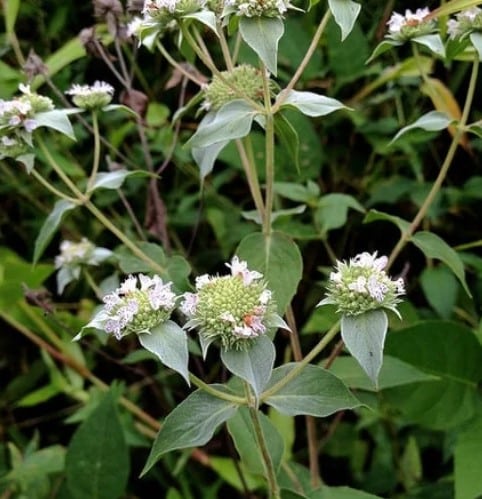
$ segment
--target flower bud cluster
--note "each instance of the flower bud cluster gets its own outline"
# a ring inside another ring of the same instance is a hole
[[[458,38],[463,39],[471,33],[475,31],[482,32],[482,9],[473,6],[472,8],[462,11],[457,14],[455,19],[450,19],[447,23],[447,32],[452,39]]]
[[[238,257],[234,256],[230,263],[225,264],[231,269],[231,275],[215,276],[203,275],[196,279],[196,293],[185,293],[180,307],[182,311],[189,319],[185,327],[189,329],[197,328],[204,342],[209,343],[218,339],[223,349],[245,350],[249,348],[253,340],[266,333],[267,329],[275,323],[279,324],[278,317],[274,311],[275,307],[271,292],[267,289],[261,273],[248,270],[246,261],[240,261]]]
[[[336,271],[330,274],[329,283],[327,287],[327,297],[317,305],[332,304],[337,305],[337,312],[347,315],[353,316],[361,314],[371,310],[382,308],[390,309],[399,315],[396,306],[401,301],[399,297],[405,293],[403,279],[393,280],[384,272],[387,262],[387,256],[378,257],[376,252],[372,254],[364,252],[351,259],[348,263],[337,261]]]
[[[210,111],[217,111],[225,104],[231,101],[239,98],[246,97],[256,101],[261,101],[263,97],[263,79],[260,70],[247,64],[243,64],[234,68],[233,70],[221,72],[221,77],[215,74],[212,81],[204,90],[205,100],[203,104],[203,109]]]
[[[129,276],[117,290],[103,297],[104,305],[102,320],[103,329],[109,334],[113,334],[118,340],[130,333],[139,333],[148,332],[168,319],[176,303],[176,294],[171,290],[172,282],[164,283],[160,277],[156,275],[152,278],[140,273],[137,277]]]
[[[112,100],[114,89],[110,84],[100,81],[95,81],[93,85],[85,85],[73,84],[70,89],[65,92],[67,94],[72,96],[73,103],[80,108],[89,110],[98,109],[107,106]]]
[[[436,23],[432,20],[427,20],[427,16],[431,13],[428,8],[419,8],[414,12],[408,9],[406,10],[404,15],[394,12],[387,23],[389,33],[388,37],[401,42],[420,36],[432,33],[436,30]]]
[[[235,14],[235,15],[243,17],[282,17],[286,13],[288,9],[293,7],[288,0],[225,0],[225,7],[223,15]]]
[[[50,98],[39,95],[31,91],[30,87],[27,85],[20,84],[19,89],[23,94],[8,101],[0,99],[0,158],[7,157],[15,158],[29,152],[32,146],[32,141],[31,134],[39,126],[34,116],[38,113],[52,110],[54,106]]]
[[[145,39],[154,39],[158,36],[162,36],[166,31],[174,29],[176,27],[178,19],[185,15],[189,15],[204,9],[206,4],[206,0],[145,0],[142,12],[142,17],[135,17],[129,24],[127,30],[129,36],[135,36],[139,38],[141,42]]]

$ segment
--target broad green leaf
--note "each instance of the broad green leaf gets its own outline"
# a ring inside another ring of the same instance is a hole
[[[428,35],[419,36],[411,39],[413,42],[426,47],[434,53],[440,57],[445,58],[445,48],[441,38],[439,34],[426,34]]]
[[[65,214],[75,208],[76,204],[66,200],[58,200],[55,204],[53,209],[45,221],[35,242],[33,260],[33,264],[37,263],[39,259],[42,255],[45,249],[51,240],[54,234],[57,230]]]
[[[482,34],[479,32],[474,32],[469,35],[470,42],[477,52],[479,58],[482,62]]]
[[[110,172],[102,172],[97,174],[95,181],[89,191],[92,192],[98,189],[116,189],[120,188],[123,184],[126,178],[132,176],[142,176],[149,175],[149,172],[139,171],[129,171],[125,169],[121,169]]]
[[[442,319],[447,319],[452,315],[453,309],[456,303],[459,289],[458,282],[453,274],[446,266],[443,265],[435,267],[428,267],[423,270],[419,279],[427,301]]]
[[[386,389],[417,382],[437,380],[437,377],[426,373],[409,364],[404,362],[397,358],[388,355],[384,355],[383,362],[379,375],[378,390]],[[345,383],[350,389],[361,389],[367,391],[376,391],[373,384],[369,379],[357,361],[352,356],[343,356],[336,359],[330,369],[330,371]]]
[[[77,110],[67,109],[61,110],[56,109],[35,114],[35,121],[38,127],[47,127],[62,133],[73,140],[76,140],[73,128],[68,117],[70,114],[74,114],[78,112]]]
[[[438,377],[438,380],[420,382],[389,389],[384,391],[384,398],[402,412],[408,420],[436,430],[442,430],[458,425],[472,417],[478,402],[477,385],[482,379],[482,347],[477,338],[470,329],[452,322],[444,321],[423,321],[409,328],[391,332],[387,337],[385,353],[398,358],[424,372]]]
[[[273,343],[269,337],[265,336],[261,336],[256,339],[248,350],[221,350],[221,360],[228,370],[232,373],[249,383],[253,389],[257,399],[269,380],[273,369],[276,352]]]
[[[24,286],[34,289],[39,288],[45,280],[54,270],[54,266],[50,264],[40,264],[33,266],[25,261],[8,248],[0,247],[0,309],[8,311],[10,307],[23,297],[24,293]]]
[[[192,19],[198,21],[208,27],[212,31],[219,37],[217,26],[216,16],[215,13],[209,10],[203,10],[190,14],[184,14],[182,19]]]
[[[269,407],[268,416],[271,422],[283,439],[284,446],[283,461],[289,461],[292,457],[293,448],[296,437],[295,418],[281,413]]]
[[[402,128],[395,136],[390,143],[391,144],[397,140],[403,135],[407,132],[414,129],[419,128],[423,129],[427,131],[439,131],[448,127],[453,121],[453,120],[444,113],[437,111],[432,111],[427,113],[418,119],[413,123]]]
[[[392,215],[373,209],[371,209],[364,218],[363,223],[370,223],[376,221],[388,221],[396,225],[402,233],[406,232],[410,226],[409,222],[397,216]]]
[[[342,35],[341,37],[342,41],[349,35],[353,28],[356,20],[361,10],[361,5],[350,0],[329,0],[329,6],[335,20],[341,30]]]
[[[293,182],[274,182],[274,189],[275,193],[285,198],[295,201],[305,203],[312,206],[317,203],[320,195],[319,185],[309,180],[306,186]]]
[[[284,414],[292,416],[304,414],[320,417],[325,417],[343,409],[351,409],[361,405],[359,401],[353,396],[341,380],[334,375],[320,367],[309,364],[303,368],[301,372],[275,393],[267,397],[264,402]],[[289,363],[273,370],[273,374],[267,389],[268,390],[281,381],[296,367],[299,363]]]
[[[181,374],[188,384],[190,384],[189,379],[188,363],[189,357],[186,332],[178,325],[174,322],[169,320],[154,328],[148,333],[142,333],[138,335],[139,340],[142,346],[149,351],[155,354],[163,364]]]
[[[324,485],[320,488],[309,495],[309,499],[381,499],[381,497],[366,492],[361,490],[354,489],[350,487],[343,486],[337,487],[329,487]]]
[[[350,208],[358,211],[364,214],[365,210],[363,207],[353,196],[339,193],[333,193],[322,196],[319,201],[318,206],[314,216],[320,231],[324,237],[327,233],[327,232],[344,226],[348,217],[348,211]]]
[[[230,101],[218,110],[213,119],[208,122],[201,122],[197,130],[187,143],[187,145],[193,148],[202,148],[221,142],[225,142],[229,140],[244,137],[250,132],[253,120],[255,116],[256,112],[248,102],[239,100]]]
[[[472,296],[465,280],[465,273],[462,261],[456,251],[451,248],[445,241],[438,236],[428,231],[421,231],[416,233],[411,237],[410,241],[422,251],[427,258],[432,258],[440,260],[448,266],[459,280],[469,297]]]
[[[278,44],[284,32],[284,21],[276,17],[272,18],[266,17],[259,16],[255,17],[241,17],[239,21],[239,30],[242,38],[256,53],[267,68],[273,75],[277,76],[277,60]]]
[[[204,180],[206,176],[212,172],[215,162],[220,153],[228,143],[228,141],[221,141],[214,144],[204,147],[192,148],[191,153],[195,161],[199,168],[201,180]]]
[[[296,108],[301,112],[307,116],[314,117],[324,116],[342,108],[347,108],[342,103],[335,99],[331,98],[311,92],[303,91],[290,90],[286,96],[286,92],[281,92],[278,98],[284,99],[281,107],[288,106],[292,106]]]
[[[5,30],[7,34],[13,34],[18,13],[20,5],[20,0],[6,0],[2,3],[4,8],[5,26]]]
[[[478,416],[465,427],[463,431],[458,434],[454,452],[455,466],[455,499],[475,498],[482,496],[482,475],[480,469],[480,457],[482,454],[482,413],[479,412]]]
[[[209,460],[210,467],[227,483],[239,491],[243,492],[246,486],[249,491],[261,488],[265,482],[263,478],[259,475],[255,475],[246,470],[242,462],[238,462],[229,457],[222,457],[210,455]],[[241,481],[240,474],[240,470],[243,477],[243,481]]]
[[[35,159],[35,154],[27,153],[16,157],[15,160],[21,163],[25,166],[27,173],[29,173],[30,174],[34,167]]]
[[[266,237],[261,233],[254,233],[247,236],[241,241],[236,253],[241,259],[248,261],[248,269],[260,271],[268,283],[268,287],[272,292],[277,305],[278,314],[282,316],[295,293],[302,276],[302,260],[300,252],[297,246],[290,238],[278,232],[272,232],[270,236]]]
[[[220,399],[200,390],[196,390],[182,402],[167,416],[161,429],[156,438],[147,461],[141,475],[148,472],[157,461],[166,453],[176,449],[181,449],[204,445],[211,439],[217,427],[229,419],[236,413],[238,406],[230,402]],[[224,389],[223,385],[213,385],[218,389]]]
[[[117,411],[113,393],[108,391],[98,406],[75,432],[69,445],[66,457],[66,477],[71,499],[115,499],[124,496],[129,474],[129,452],[124,437],[123,429]]]
[[[249,409],[246,407],[241,407],[233,417],[228,421],[227,426],[229,432],[233,440],[238,453],[247,470],[255,474],[263,474],[264,466],[259,447],[253,423],[251,418]],[[276,471],[279,469],[284,452],[284,443],[280,434],[267,417],[262,412],[257,411],[263,433],[273,465]]]
[[[382,310],[373,310],[354,316],[343,315],[341,321],[341,334],[344,341],[345,345],[352,356],[356,359],[378,389],[378,377],[383,361],[383,349],[388,326],[388,319],[386,313]]]
[[[296,129],[285,116],[280,113],[277,113],[274,120],[275,132],[282,145],[290,157],[297,171],[301,170],[300,169],[299,153],[300,147],[300,143],[298,134]]]

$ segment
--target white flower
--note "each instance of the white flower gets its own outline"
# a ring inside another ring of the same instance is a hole
[[[95,81],[93,85],[85,85],[73,84],[65,93],[72,96],[73,103],[80,107],[86,109],[93,109],[105,107],[107,105],[111,102],[114,92],[114,88],[108,83],[101,81]]]
[[[454,39],[456,38],[463,37],[473,31],[482,31],[482,9],[475,7],[459,12],[456,16],[456,19],[450,19],[447,23],[447,32],[450,38]]]
[[[188,317],[192,317],[195,314],[198,301],[198,294],[186,292],[183,296],[183,301],[181,302],[180,309],[182,313]]]
[[[265,289],[261,294],[259,300],[259,302],[263,305],[264,305],[268,304],[272,297],[272,294],[270,290],[269,289]]]
[[[195,281],[196,287],[196,289],[200,289],[211,281],[211,277],[207,274],[203,274],[203,275],[196,277]]]
[[[231,263],[225,263],[226,266],[231,269],[231,275],[236,277],[241,276],[243,280],[244,285],[248,286],[254,281],[259,279],[263,277],[262,274],[256,271],[252,271],[248,270],[246,261],[240,261],[237,256],[233,256]]]
[[[424,22],[425,18],[430,14],[430,10],[426,7],[424,8],[419,8],[413,13],[410,9],[406,9],[405,15],[394,12],[391,17],[387,23],[389,32],[393,34],[399,33],[403,27],[408,26],[415,26],[419,24]]]

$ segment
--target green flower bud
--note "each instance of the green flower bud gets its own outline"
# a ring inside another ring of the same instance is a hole
[[[214,76],[211,83],[204,90],[205,99],[203,109],[217,111],[225,104],[233,100],[242,98],[245,96],[256,101],[262,101],[263,97],[263,79],[260,70],[250,65],[241,65],[236,67],[231,71],[225,71],[221,73],[222,78],[217,75]]]
[[[399,315],[396,306],[400,301],[399,296],[405,294],[403,279],[391,280],[384,270],[388,259],[384,256],[377,258],[377,253],[371,254],[364,252],[351,259],[348,263],[337,261],[336,272],[331,272],[327,292],[327,297],[317,305],[332,304],[337,305],[337,312],[352,316],[358,315],[374,309],[387,308]]]

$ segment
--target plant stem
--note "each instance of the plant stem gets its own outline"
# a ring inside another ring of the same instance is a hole
[[[87,268],[83,268],[84,275],[90,287],[93,291],[98,299],[101,301],[104,295],[99,287],[93,278],[90,272]]]
[[[96,179],[100,161],[100,136],[99,131],[98,118],[96,110],[92,110],[92,123],[94,139],[94,152],[93,163],[91,173],[87,185],[86,192],[91,191]]]
[[[465,130],[474,96],[478,73],[479,65],[479,61],[476,57],[473,63],[472,70],[463,111],[462,116],[458,125],[439,173],[431,189],[415,217],[406,231],[402,233],[400,238],[397,244],[391,253],[387,265],[387,269],[391,266],[424,218],[427,212],[441,188],[452,162],[460,140]]]
[[[265,209],[258,179],[255,160],[249,135],[242,139],[238,139],[235,141],[241,161],[243,165],[252,197],[261,221],[264,216]]]
[[[172,66],[176,69],[187,78],[196,84],[200,87],[203,85],[203,82],[199,80],[192,74],[188,71],[172,57],[159,40],[157,42],[157,47],[161,53],[171,66]]]
[[[199,378],[193,374],[189,372],[189,378],[192,383],[200,389],[213,396],[217,398],[231,402],[240,405],[247,405],[247,400],[245,397],[241,397],[224,392],[219,390],[215,388],[211,385],[205,383]]]
[[[275,394],[297,376],[302,370],[308,364],[326,347],[339,331],[341,322],[337,321],[312,350],[308,353],[304,359],[300,362],[282,379],[270,388],[261,394],[260,401],[262,401]]]
[[[56,196],[62,199],[76,204],[80,204],[78,200],[67,195],[63,193],[52,185],[52,184],[39,173],[34,169],[30,173],[39,183]]]
[[[221,25],[218,22],[218,26],[219,38],[220,44],[227,70],[232,71],[234,67],[233,61],[231,57],[231,56],[225,35],[224,31]]]

